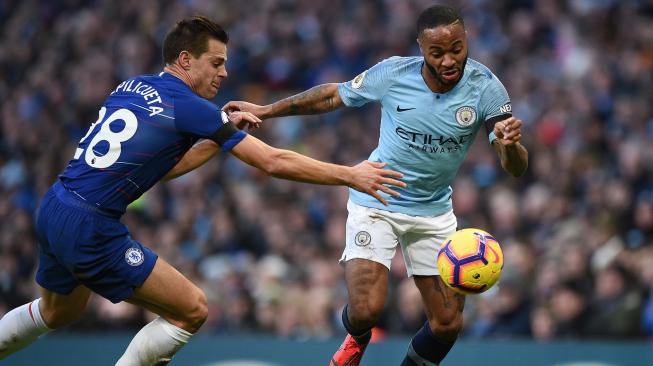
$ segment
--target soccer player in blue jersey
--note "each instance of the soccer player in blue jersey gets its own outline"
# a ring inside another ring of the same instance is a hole
[[[342,321],[349,334],[331,361],[331,366],[357,366],[371,337],[371,331],[384,306],[388,289],[388,276],[391,260],[399,244],[404,255],[408,275],[412,277],[421,294],[428,321],[412,340],[401,366],[438,365],[450,350],[462,327],[464,298],[445,287],[437,277],[436,256],[441,242],[457,228],[457,222],[452,209],[451,184],[478,131],[484,125],[490,143],[500,158],[503,169],[515,176],[521,176],[527,168],[528,152],[520,143],[522,122],[511,115],[511,104],[505,88],[493,73],[482,64],[468,58],[466,33],[463,20],[454,8],[437,5],[424,10],[417,22],[417,39],[422,55],[418,57],[392,57],[382,61],[348,82],[319,85],[304,92],[269,105],[262,106],[240,101],[229,102],[222,109],[229,111],[248,111],[263,119],[285,115],[323,113],[344,106],[359,106],[376,100],[381,103],[382,112],[379,144],[368,160],[388,162],[390,168],[402,171],[409,187],[400,190],[401,196],[388,198],[389,206],[384,206],[351,189],[348,205],[349,214],[346,227],[346,247],[342,256],[350,300],[342,314]]]
[[[382,202],[387,201],[378,194],[398,194],[386,185],[405,187],[404,183],[395,179],[400,173],[382,168],[385,164],[365,161],[354,168],[320,162],[287,150],[275,149],[236,128],[237,124],[261,122],[249,112],[233,112],[229,116],[207,100],[214,98],[226,73],[228,35],[219,25],[202,16],[179,21],[166,37],[163,44],[164,71],[157,75],[138,76],[123,82],[110,93],[99,111],[98,118],[81,140],[72,160],[42,200],[36,222],[40,260],[36,279],[41,288],[41,297],[9,312],[0,320],[0,360],[24,347],[49,330],[67,325],[80,317],[92,290],[115,303],[124,301],[144,307],[160,316],[140,330],[116,364],[122,366],[166,364],[200,327],[207,317],[206,297],[201,290],[155,253],[130,237],[127,228],[119,220],[128,205],[159,181],[174,178],[203,164],[219,150],[226,151],[273,176],[318,184],[343,185],[371,194]]]

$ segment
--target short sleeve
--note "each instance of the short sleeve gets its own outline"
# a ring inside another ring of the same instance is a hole
[[[208,101],[202,98],[189,96],[185,95],[175,100],[175,123],[176,127],[180,132],[204,138],[208,138],[214,134],[223,124],[220,108]]]
[[[500,121],[512,116],[512,112],[511,103],[507,91],[501,82],[493,75],[486,87],[481,96],[479,108],[482,116],[490,142],[492,142],[496,137],[493,132],[495,124]]]
[[[338,89],[339,94],[345,105],[355,107],[360,106],[372,101],[376,101],[380,100],[389,88],[391,83],[391,69],[393,57],[382,61],[357,76],[352,80],[339,84]]]
[[[237,129],[224,112],[219,109],[216,105],[200,97],[186,96],[175,100],[175,123],[176,127],[180,132],[203,138],[211,139],[220,145],[222,151],[228,151],[244,139],[246,133]]]

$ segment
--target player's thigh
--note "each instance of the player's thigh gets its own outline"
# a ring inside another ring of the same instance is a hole
[[[62,294],[51,291],[43,287],[40,287],[41,298],[39,310],[47,326],[52,329],[61,327],[71,323],[80,317],[88,302],[91,291],[84,286],[76,286],[69,294]]]
[[[463,310],[465,302],[465,296],[457,293],[452,290],[445,285],[438,276],[414,276],[414,281],[421,294],[428,320],[432,330],[437,334],[444,335],[448,335],[454,338],[463,326]]]
[[[356,317],[374,318],[382,311],[388,291],[388,275],[392,259],[395,255],[398,242],[396,231],[391,213],[361,206],[349,201],[347,207],[349,213],[346,226],[346,245],[341,260],[345,265],[345,274],[349,295],[349,312]]]
[[[199,327],[206,317],[206,298],[202,290],[200,289],[162,258],[158,258],[151,273],[142,285],[135,289],[134,293],[127,301],[134,304],[142,306],[158,314],[174,324],[185,328],[189,325]]]

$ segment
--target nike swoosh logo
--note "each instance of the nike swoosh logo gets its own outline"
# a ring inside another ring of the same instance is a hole
[[[357,353],[355,354],[342,365],[344,366],[348,366],[354,362],[354,361],[358,359],[358,357],[356,356],[360,355]]]
[[[396,111],[398,112],[402,112],[415,109],[417,108],[400,108],[400,106],[397,106],[397,107]]]
[[[344,364],[341,366],[348,366],[358,359],[359,353],[357,352],[350,358],[346,360]],[[333,358],[332,357],[331,364],[333,366],[339,366],[339,365],[335,359]]]

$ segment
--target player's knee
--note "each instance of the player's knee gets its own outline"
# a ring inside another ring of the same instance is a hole
[[[183,321],[184,325],[182,328],[192,333],[197,332],[207,319],[208,315],[208,308],[206,296],[203,291],[199,290],[195,293],[195,298],[191,306],[190,310],[185,313]]]
[[[376,323],[380,316],[384,306],[383,302],[375,301],[361,301],[350,303],[348,306],[349,312],[349,319],[350,323],[358,328],[365,328],[373,326]]]
[[[441,316],[436,319],[429,319],[429,324],[431,332],[439,338],[448,341],[452,341],[456,339],[463,327],[463,317],[462,313],[457,313],[456,315],[448,317],[443,317]]]
[[[82,311],[78,309],[65,308],[61,307],[55,307],[53,308],[45,307],[40,309],[41,315],[46,325],[51,329],[56,329],[61,328],[70,324],[76,321],[81,317]]]

